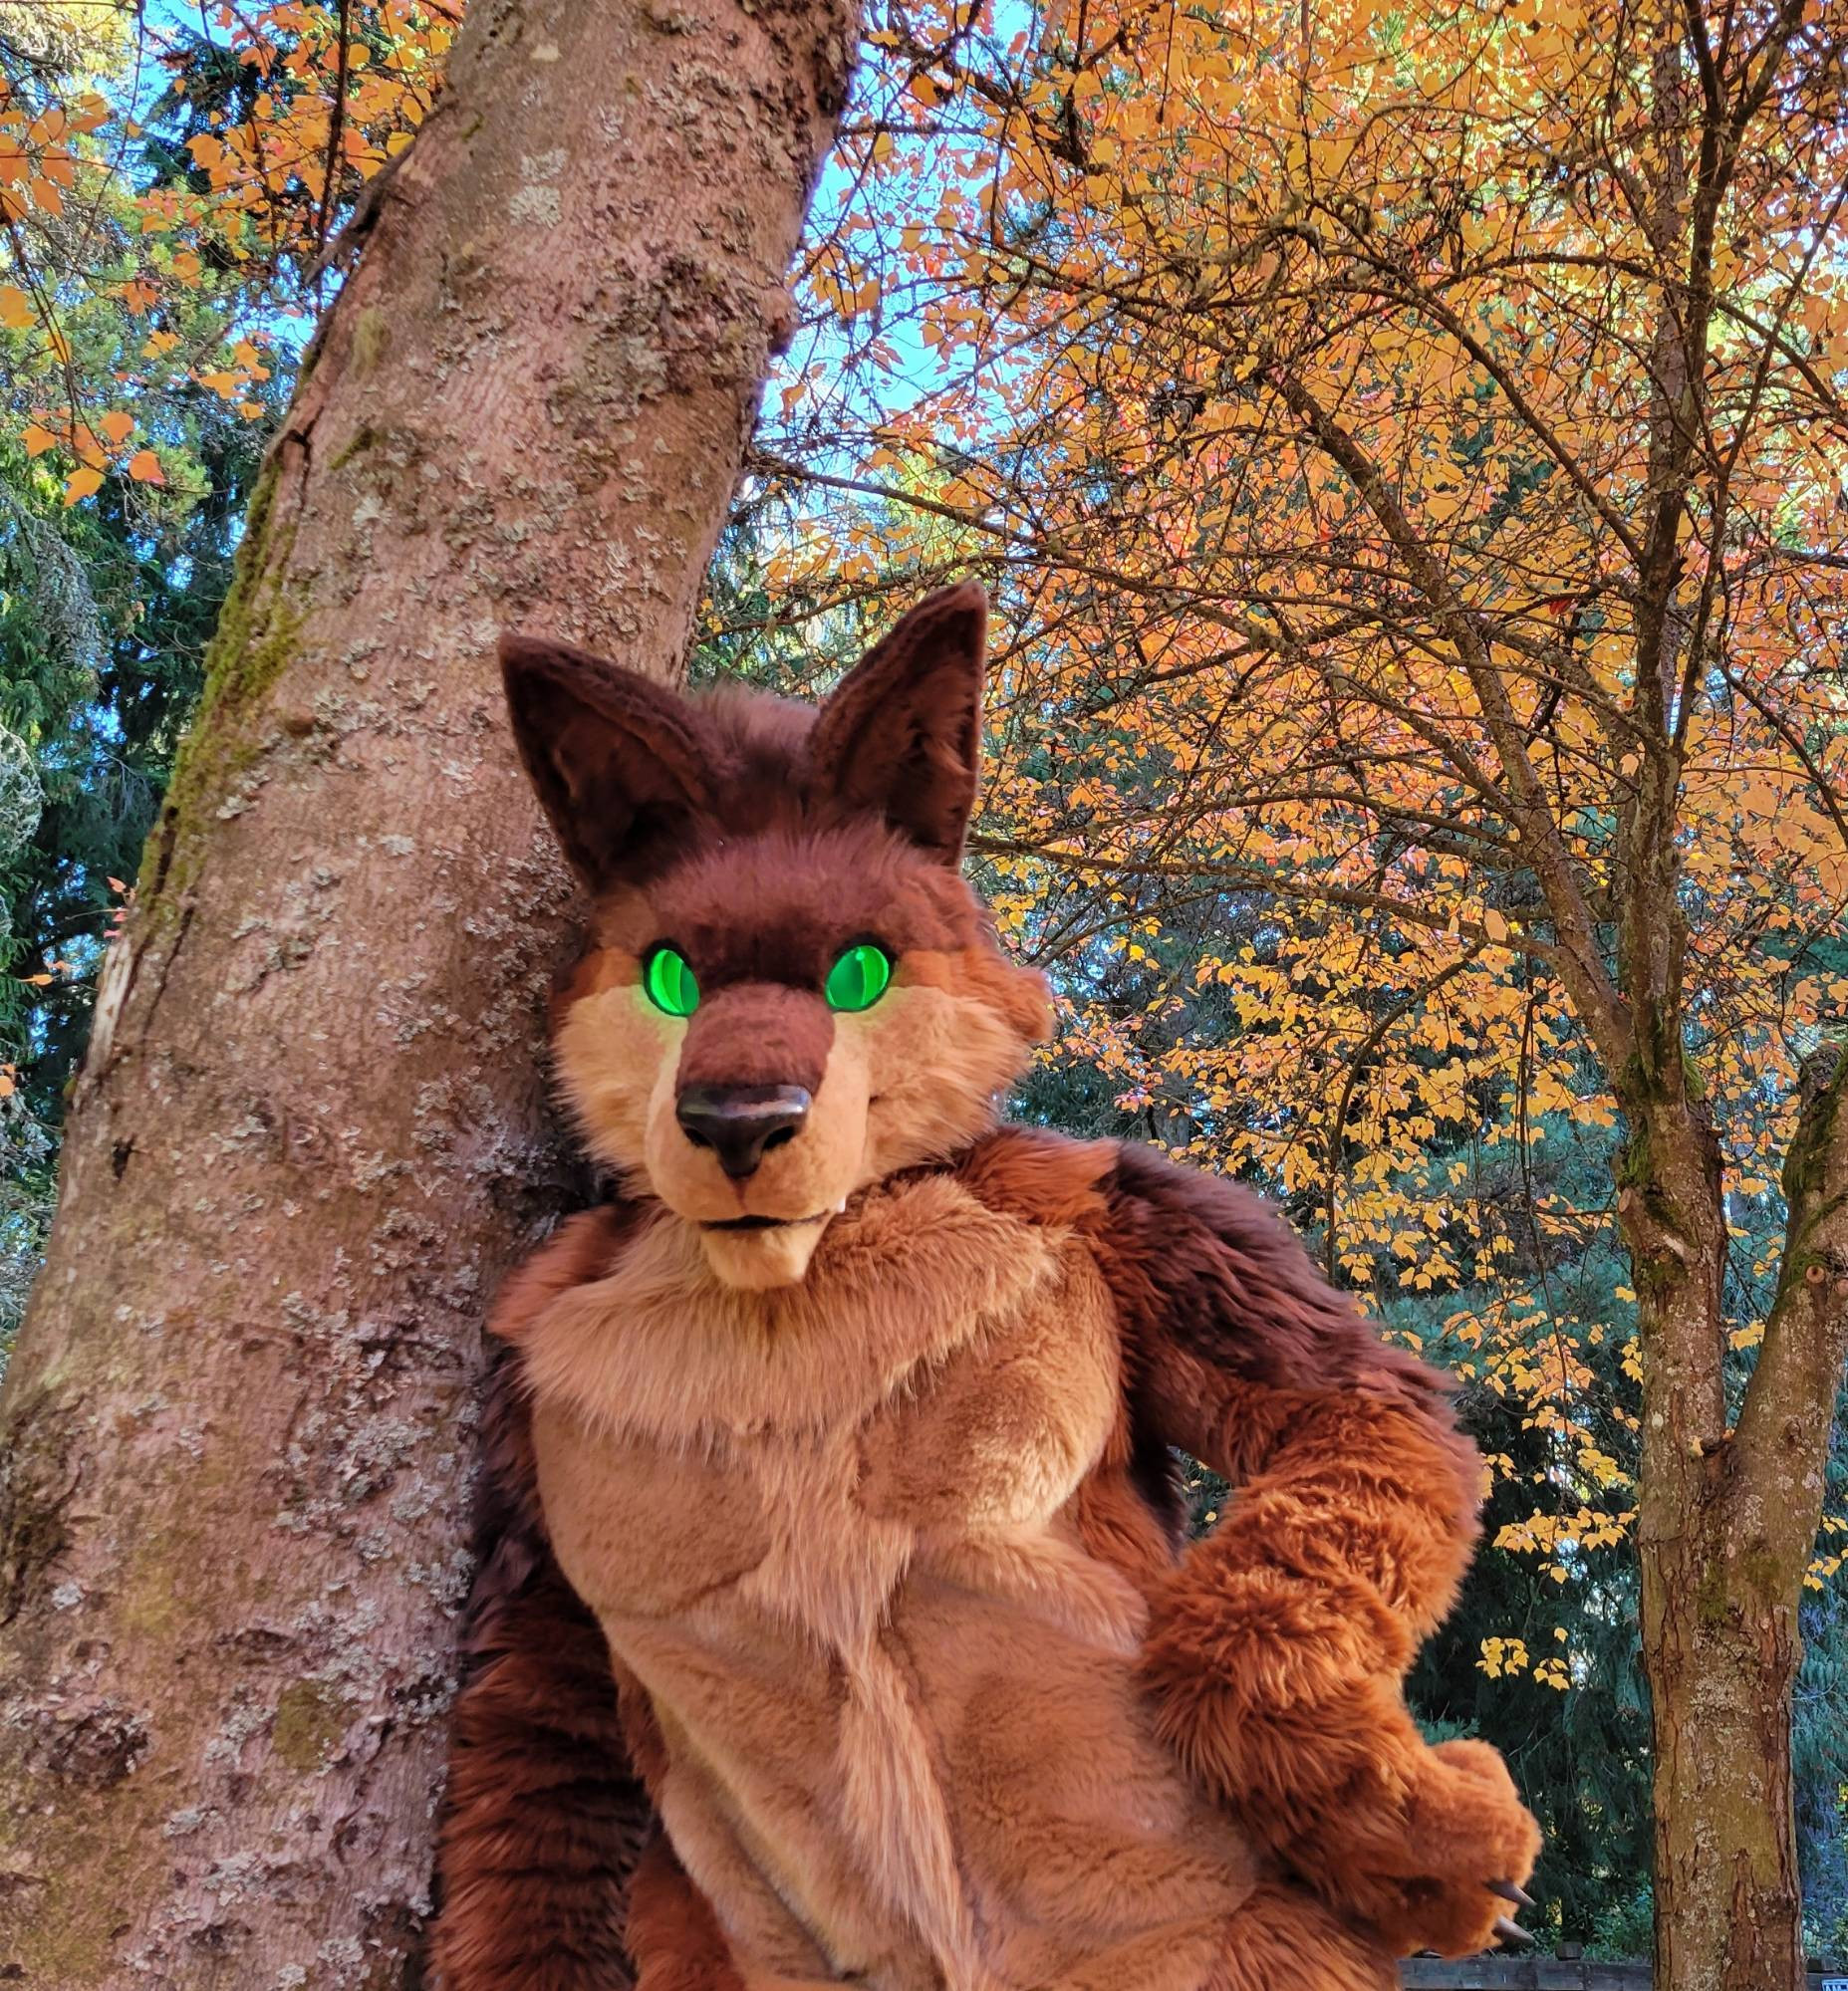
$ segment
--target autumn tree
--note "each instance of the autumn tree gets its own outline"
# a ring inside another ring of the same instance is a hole
[[[339,246],[351,276],[317,338],[257,490],[193,727],[148,846],[130,933],[111,952],[70,1132],[52,1252],[6,1380],[0,1451],[0,1972],[40,1985],[411,1982],[426,1894],[470,1472],[470,1419],[483,1295],[556,1208],[564,1185],[541,1112],[540,1009],[567,925],[567,893],[504,744],[491,653],[506,625],[556,629],[664,677],[675,673],[768,357],[792,317],[782,278],[854,48],[851,9],[691,3],[666,11],[618,1],[521,11],[480,0],[453,49],[445,95]],[[32,410],[84,505],[105,480],[147,481],[54,368]],[[337,163],[358,85],[341,70],[322,132]],[[322,235],[311,145],[289,163],[305,226]],[[57,359],[58,299],[21,283],[44,350]],[[29,145],[64,148],[80,184],[88,155],[36,111]],[[337,13],[288,8],[296,36]]]
[[[341,225],[359,189],[404,145],[427,107],[452,24],[421,7],[354,5],[333,14],[295,7],[148,18],[92,0],[0,0],[0,1364],[43,1249],[65,1087],[84,1042],[105,944],[121,917],[179,735],[196,704],[203,644],[225,591],[230,551],[325,275],[316,243]],[[345,163],[327,172],[331,125]],[[262,176],[238,162],[259,152],[270,170]]]
[[[202,651],[228,580],[231,553],[268,433],[285,402],[291,344],[255,324],[260,310],[279,320],[279,292],[249,259],[193,255],[186,278],[165,258],[155,209],[192,175],[184,95],[164,88],[132,139],[126,132],[135,74],[149,69],[123,13],[50,6],[0,9],[0,140],[8,293],[0,339],[0,1361],[4,1360],[48,1226],[64,1092],[82,1050],[103,949],[120,918],[178,739],[197,701]],[[54,430],[75,404],[107,434],[154,436],[159,448],[120,449],[93,481]],[[225,367],[247,336],[261,344],[264,372],[227,396]]]
[[[1406,1325],[1404,1295],[1517,1421],[1529,1510],[1499,1527],[1567,1586],[1622,1542],[1636,1558],[1654,1739],[1657,1983],[1666,1991],[1795,1985],[1802,1963],[1789,1751],[1801,1600],[1841,1566],[1821,1503],[1848,1317],[1848,1124],[1841,1120],[1848,762],[1843,693],[1848,306],[1842,279],[1847,13],[1832,0],[1721,7],[1614,0],[1488,8],[1215,6],[1073,0],[1032,21],[893,7],[874,26],[882,61],[806,273],[809,314],[758,469],[789,501],[767,573],[788,614],[838,612],[892,571],[977,561],[1001,579],[1010,626],[981,849],[1021,945],[1071,962],[1066,1043],[1175,1145],[1267,1181],[1316,1225],[1329,1262]],[[1592,1204],[1528,1192],[1548,1125],[1608,1130],[1616,1179]],[[1599,1301],[1555,1276],[1599,1231],[1621,1239],[1629,1277]],[[1484,1661],[1567,1691],[1596,1655],[1502,1642]]]

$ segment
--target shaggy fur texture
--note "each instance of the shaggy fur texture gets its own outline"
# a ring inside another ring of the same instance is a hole
[[[587,1991],[637,1979],[646,1991],[1357,1991],[1393,1984],[1395,1953],[1482,1946],[1501,1906],[1486,1883],[1526,1877],[1538,1838],[1492,1750],[1422,1743],[1399,1690],[1417,1643],[1448,1610],[1473,1538],[1478,1468],[1434,1373],[1380,1341],[1257,1198],[1139,1150],[995,1125],[995,1103],[1045,1026],[1044,986],[1006,961],[955,869],[976,780],[983,604],[966,588],[926,603],[872,654],[820,711],[732,698],[697,707],[558,645],[509,647],[509,702],[533,782],[597,901],[595,945],[555,1013],[561,1090],[624,1199],[570,1224],[507,1289],[493,1326],[509,1353],[491,1410],[485,1537],[444,1833],[436,1974],[453,1991]],[[679,1122],[680,1096],[770,1084],[813,1096],[801,1126],[736,1179]],[[1171,1445],[1205,1459],[1239,1490],[1214,1534],[1186,1550]],[[868,939],[894,959],[892,988],[864,1013],[834,1014],[820,996],[831,962]],[[689,1018],[655,1011],[641,988],[648,953],[665,941],[686,957],[701,995]]]
[[[541,1523],[526,1397],[508,1356],[495,1365],[484,1422],[477,1567],[464,1653],[464,1683],[452,1725],[448,1793],[437,1858],[448,1896],[431,1944],[438,1978],[451,1985],[557,1991],[630,1982],[622,1935],[628,1874],[653,1828],[651,1806],[625,1742],[605,1641],[595,1618],[560,1577]],[[606,1210],[573,1218],[503,1291],[496,1319],[510,1330],[606,1262],[624,1224],[621,1213]]]

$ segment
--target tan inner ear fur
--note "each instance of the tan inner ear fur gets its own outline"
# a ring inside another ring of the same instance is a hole
[[[712,1151],[693,1146],[676,1121],[676,1083],[688,1022],[657,1011],[643,990],[640,958],[611,946],[587,959],[561,1003],[554,1047],[559,1083],[590,1152],[696,1230],[709,1264],[725,1284],[747,1289],[771,1288],[802,1279],[825,1227],[857,1192],[899,1170],[947,1155],[993,1121],[998,1097],[1017,1075],[1032,1043],[1048,1023],[1043,981],[982,949],[914,950],[899,957],[890,989],[869,1010],[835,1015],[833,1041],[805,1123],[794,1138],[766,1153],[756,1172],[740,1183],[727,1178]],[[783,1227],[745,1232],[702,1228],[747,1215],[778,1218]],[[715,1016],[729,992],[712,996]]]

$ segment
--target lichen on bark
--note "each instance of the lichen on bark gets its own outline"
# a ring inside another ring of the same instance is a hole
[[[146,921],[165,928],[191,882],[192,865],[208,814],[261,753],[253,723],[264,694],[288,669],[307,612],[288,602],[286,576],[292,529],[276,530],[278,462],[272,453],[253,490],[227,596],[204,657],[204,678],[199,709],[180,746],[157,821],[144,852],[136,892]]]

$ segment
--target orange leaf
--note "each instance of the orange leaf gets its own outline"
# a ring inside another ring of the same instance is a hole
[[[133,418],[124,410],[112,410],[102,416],[99,425],[103,433],[112,445],[120,446],[128,437],[133,426]]]
[[[74,472],[67,482],[64,494],[64,503],[68,507],[95,493],[103,483],[103,473],[94,467],[84,466]]]
[[[50,986],[55,978],[49,973],[42,972],[22,978],[27,985],[38,987]]]
[[[26,424],[22,434],[22,440],[29,456],[39,456],[57,445],[58,438],[51,430],[36,422]]]
[[[135,452],[129,460],[127,467],[130,477],[136,481],[158,485],[164,484],[164,479],[157,457],[151,449],[144,448]]]
[[[36,322],[36,313],[27,292],[15,286],[0,284],[0,325],[10,330],[24,330]]]

